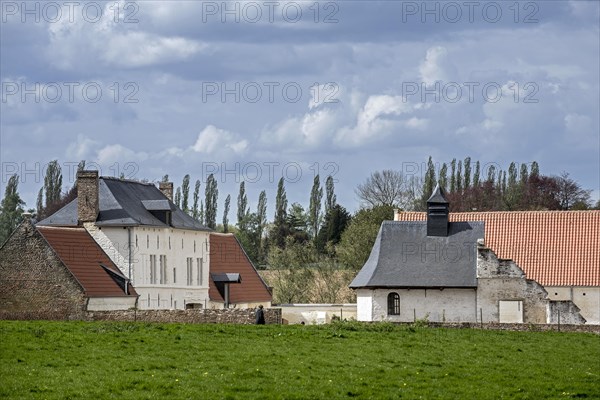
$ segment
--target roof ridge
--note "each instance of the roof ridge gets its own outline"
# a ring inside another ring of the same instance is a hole
[[[100,176],[99,179],[116,181],[121,182],[130,183],[134,183],[143,185],[152,186],[156,187],[156,186],[155,182],[144,182],[132,179],[125,179],[119,178],[112,176]]]

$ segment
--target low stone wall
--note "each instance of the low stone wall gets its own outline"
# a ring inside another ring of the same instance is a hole
[[[600,325],[559,324],[537,324],[515,323],[448,323],[426,322],[421,323],[417,322],[416,324],[434,328],[441,327],[446,328],[469,329],[499,330],[516,331],[553,331],[576,332],[590,332],[600,334]],[[414,325],[414,323],[399,323],[397,324],[410,325]]]
[[[86,312],[77,314],[70,314],[47,312],[14,312],[0,311],[0,319],[5,320],[73,320],[96,321],[130,321],[172,323],[193,323],[197,324],[208,323],[251,324],[255,324],[255,309],[199,309],[197,310],[126,310]],[[267,324],[281,324],[281,309],[265,309],[265,320]]]

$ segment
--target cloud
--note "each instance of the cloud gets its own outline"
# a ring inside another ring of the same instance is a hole
[[[437,81],[448,81],[446,74],[443,68],[443,64],[448,52],[446,48],[441,46],[436,46],[428,49],[426,53],[425,60],[420,64],[419,71],[420,77],[425,84],[430,85],[434,84]]]
[[[143,31],[139,23],[123,23],[123,15],[115,21],[114,10],[117,4],[107,3],[98,22],[90,22],[90,17],[84,18],[83,12],[74,14],[76,18],[72,22],[67,18],[60,19],[58,22],[47,25],[50,41],[46,51],[46,56],[50,63],[60,69],[69,70],[87,68],[96,68],[102,66],[132,68],[148,66],[159,64],[172,63],[183,60],[206,49],[208,45],[178,36],[161,36],[155,33]],[[123,12],[123,0],[119,8]]]
[[[223,153],[226,149],[236,154],[243,154],[248,148],[248,141],[244,139],[241,139],[236,135],[228,131],[218,128],[213,125],[208,125],[200,132],[195,143],[191,148],[194,152],[205,154],[209,154],[213,155],[217,153]]]
[[[111,165],[116,163],[141,162],[147,160],[149,157],[147,153],[143,152],[136,152],[119,144],[111,144],[113,145],[108,145],[100,149],[97,153],[97,162],[101,165]]]
[[[93,148],[97,147],[100,143],[83,135],[79,134],[76,141],[70,144],[67,148],[66,153],[68,157],[73,159],[80,160],[88,159],[92,153]]]

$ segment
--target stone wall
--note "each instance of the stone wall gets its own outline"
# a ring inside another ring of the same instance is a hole
[[[580,309],[571,301],[549,301],[548,322],[552,324],[583,324],[587,322],[579,313]]]
[[[0,312],[27,312],[31,311],[61,315],[83,315],[86,305],[86,299],[82,288],[30,221],[26,219],[15,231],[0,249]]]
[[[98,311],[72,314],[56,312],[36,312],[24,311],[18,312],[0,311],[0,320],[32,320],[36,319],[47,320],[74,320],[97,321],[129,321],[169,323],[218,323],[241,324],[255,324],[255,309],[198,309],[196,310],[130,310]],[[264,309],[266,324],[281,324],[281,309]]]
[[[484,322],[500,322],[499,307],[499,301],[523,301],[523,323],[544,324],[549,322],[551,307],[547,292],[540,284],[533,280],[527,279],[524,272],[514,261],[498,259],[496,255],[491,249],[480,245],[478,249],[477,272],[478,283],[477,298],[477,308]],[[586,322],[579,313],[579,309],[571,302],[572,307],[563,305],[561,318],[574,324]]]

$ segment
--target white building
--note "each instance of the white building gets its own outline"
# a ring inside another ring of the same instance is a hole
[[[78,175],[77,185],[78,195],[76,199],[48,218],[38,223],[38,226],[83,226],[128,279],[139,295],[137,305],[138,309],[181,309],[231,306],[235,304],[217,289],[237,284],[236,293],[245,291],[244,281],[254,282],[250,289],[258,300],[270,306],[270,293],[262,280],[256,282],[258,274],[247,258],[243,264],[243,275],[239,272],[240,265],[231,265],[232,270],[225,270],[219,265],[214,266],[221,272],[237,274],[235,282],[222,282],[222,276],[214,277],[210,275],[211,256],[211,231],[177,207],[172,203],[173,183],[160,183],[160,190],[153,184],[107,177],[99,177],[97,171],[80,171]],[[244,304],[253,304],[253,297],[243,296]],[[259,285],[260,293],[255,289]],[[230,247],[230,251],[238,250]]]

